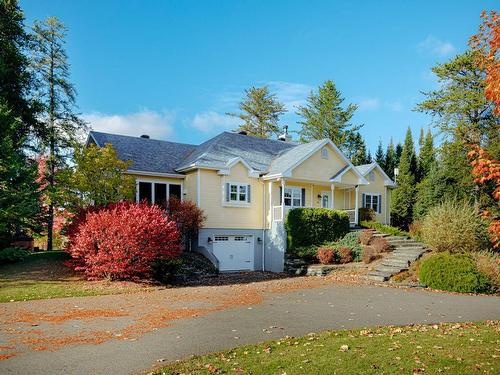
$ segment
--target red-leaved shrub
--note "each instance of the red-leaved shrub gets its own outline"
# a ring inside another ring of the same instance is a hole
[[[335,250],[331,247],[319,247],[317,251],[317,257],[320,263],[325,264],[331,264],[334,262],[335,256]]]
[[[377,250],[370,246],[365,246],[363,250],[362,255],[361,257],[363,262],[367,264],[372,262],[373,261],[381,258],[381,253],[377,251]]]
[[[389,252],[391,251],[391,247],[387,240],[384,238],[380,237],[376,237],[372,239],[371,243],[371,247],[375,249],[376,252],[381,253]]]
[[[362,230],[359,236],[359,240],[362,245],[368,245],[370,242],[373,236],[373,231],[369,229],[364,229],[366,230]]]
[[[175,222],[158,206],[141,203],[121,202],[104,207],[88,209],[80,212],[66,230],[69,240],[66,249],[73,259],[68,264],[77,270],[83,271],[88,278],[133,279],[150,276],[152,261],[173,259],[180,254],[179,233]]]
[[[343,264],[348,263],[353,261],[353,253],[351,249],[347,247],[341,247],[336,251],[338,251],[339,259],[340,263]]]
[[[170,198],[167,206],[167,210],[172,219],[176,222],[182,238],[183,249],[189,249],[190,241],[197,233],[202,226],[206,218],[203,211],[190,201],[183,201],[176,198]]]

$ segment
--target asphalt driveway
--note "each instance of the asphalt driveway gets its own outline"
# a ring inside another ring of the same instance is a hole
[[[186,357],[282,337],[286,335],[295,336],[323,330],[383,325],[400,325],[414,323],[428,323],[500,319],[500,297],[455,295],[418,290],[390,288],[371,285],[342,285],[323,279],[297,278],[242,285],[186,288],[128,295],[71,298],[47,301],[37,301],[0,304],[0,353],[4,353],[0,365],[0,374],[133,374],[150,370],[152,366]]]

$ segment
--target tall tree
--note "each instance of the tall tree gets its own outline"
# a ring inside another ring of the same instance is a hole
[[[396,166],[398,166],[400,161],[401,155],[402,154],[403,146],[399,142],[396,146],[395,152],[396,156]]]
[[[373,158],[371,154],[371,152],[369,149],[368,152],[366,159],[365,164],[369,164],[373,162]]]
[[[54,209],[60,192],[56,183],[56,171],[65,167],[68,148],[76,141],[79,134],[86,128],[84,123],[79,118],[76,112],[75,98],[76,94],[75,90],[69,79],[70,75],[69,66],[64,46],[65,42],[66,30],[65,26],[55,17],[50,17],[42,22],[35,22],[33,29],[34,34],[32,62],[37,75],[37,93],[42,105],[42,120],[47,129],[47,134],[42,140],[48,154],[46,176],[48,184],[46,190],[48,203],[47,242],[47,249],[52,250],[52,243],[54,216]]]
[[[26,54],[28,47],[29,39],[24,29],[24,19],[23,14],[16,0],[0,0],[0,100],[6,105],[12,116],[21,120],[16,123],[16,131],[12,136],[13,144],[14,148],[24,148],[26,139],[30,132],[39,132],[35,118],[35,107],[31,98],[31,87],[33,83],[33,78],[29,68],[29,60]]]
[[[430,114],[434,117],[436,126],[448,139],[459,142],[465,145],[477,145],[482,146],[493,143],[497,145],[500,141],[500,136],[498,131],[499,121],[493,114],[494,104],[487,99],[484,94],[485,86],[485,72],[478,67],[476,63],[478,52],[468,51],[445,63],[437,65],[431,69],[436,75],[440,84],[439,89],[424,93],[427,99],[417,105],[416,110]]]
[[[392,193],[391,210],[391,218],[394,225],[406,229],[411,222],[413,215],[413,206],[415,201],[416,183],[415,173],[417,164],[416,161],[415,149],[411,131],[408,127],[399,165],[399,173],[397,177],[397,186]]]
[[[365,142],[363,138],[358,131],[352,138],[351,144],[349,148],[350,153],[346,154],[351,160],[354,165],[359,165],[366,164],[368,159],[366,146]]]
[[[383,149],[382,142],[380,139],[379,141],[375,156],[375,160],[384,170],[385,172],[385,158]]]
[[[42,220],[39,199],[39,187],[36,181],[36,164],[28,159],[23,151],[15,144],[24,140],[18,138],[18,132],[20,120],[14,117],[12,111],[4,104],[0,104],[0,129],[2,129],[2,135],[0,139],[0,249],[8,245],[17,235],[26,234],[30,231],[37,232],[41,229],[38,224]]]
[[[278,101],[275,94],[270,94],[268,86],[262,87],[255,87],[245,90],[245,96],[239,107],[242,112],[238,114],[234,113],[225,113],[230,116],[240,118],[244,122],[237,130],[246,132],[247,134],[263,138],[268,138],[272,135],[278,135],[283,131],[279,124],[279,119],[282,114],[286,112],[285,106]]]
[[[299,133],[301,141],[309,141],[327,138],[333,141],[341,150],[347,154],[354,154],[353,144],[352,140],[356,135],[362,126],[352,124],[351,119],[357,107],[355,104],[348,104],[344,109],[342,105],[344,100],[339,91],[331,80],[327,80],[324,84],[319,87],[317,93],[311,92],[308,98],[306,106],[299,106],[297,113],[302,119],[298,122],[302,127]]]
[[[432,166],[435,162],[435,153],[432,134],[430,128],[429,128],[422,142],[419,152],[419,161],[418,163],[419,167],[420,179],[426,178],[430,171]]]
[[[420,130],[419,137],[418,141],[419,149],[423,146],[425,137],[425,135],[423,127],[421,127]]]
[[[396,158],[396,152],[394,146],[394,144],[392,138],[391,139],[387,147],[386,154],[385,152],[384,170],[389,177],[394,180],[394,170],[398,164]]]

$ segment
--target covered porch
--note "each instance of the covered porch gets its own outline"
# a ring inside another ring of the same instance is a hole
[[[302,207],[325,208],[345,211],[348,215],[351,226],[358,224],[359,193],[359,189],[358,185],[334,182],[330,183],[318,182],[313,183],[293,179],[281,178],[274,181],[269,181],[268,191],[269,199],[269,213],[268,217],[271,222],[282,222],[290,209]]]

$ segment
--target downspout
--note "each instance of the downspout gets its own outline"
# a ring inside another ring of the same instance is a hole
[[[266,209],[265,188],[265,183],[262,179],[263,192],[262,199],[263,199],[262,203],[263,207],[263,219],[262,240],[262,271],[265,272],[265,242],[266,244],[265,238],[266,218],[266,212],[265,207]]]

